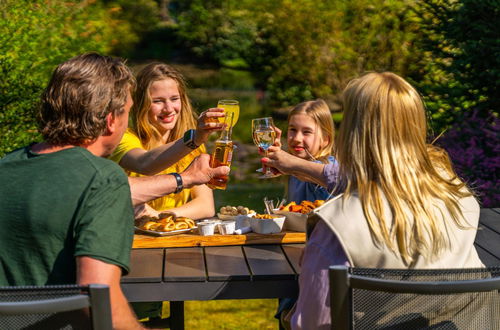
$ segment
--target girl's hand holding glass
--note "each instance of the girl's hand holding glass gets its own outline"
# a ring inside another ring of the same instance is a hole
[[[252,120],[252,135],[254,143],[261,149],[264,150],[264,155],[267,155],[268,148],[274,144],[276,139],[276,133],[272,118],[270,117],[266,117],[264,118],[258,118]],[[271,178],[277,176],[268,169],[264,167],[263,170],[264,174],[258,178]]]
[[[220,108],[210,108],[203,112],[202,112],[198,118],[197,123],[195,138],[195,144],[200,145],[207,142],[210,134],[217,131],[221,131],[225,127],[223,120],[225,116],[224,109]],[[218,118],[222,118],[222,123],[220,122]]]

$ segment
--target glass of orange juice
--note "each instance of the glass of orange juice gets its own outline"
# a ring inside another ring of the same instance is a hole
[[[220,108],[224,109],[225,116],[230,118],[231,113],[233,113],[233,119],[230,125],[232,127],[237,123],[239,116],[240,109],[238,100],[219,100],[216,108]],[[218,119],[220,123],[224,123],[224,117],[219,117]],[[226,130],[230,129],[226,126]]]

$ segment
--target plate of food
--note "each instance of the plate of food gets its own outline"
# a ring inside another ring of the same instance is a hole
[[[190,232],[197,227],[193,219],[185,217],[178,217],[173,213],[166,212],[161,214],[157,217],[145,216],[135,219],[135,233],[146,234],[156,236],[167,236]]]
[[[255,211],[243,206],[236,206],[238,207],[228,205],[220,208],[219,212],[217,215],[219,219],[224,220],[236,220],[236,217],[240,215],[244,215],[249,216],[255,215],[257,213]]]

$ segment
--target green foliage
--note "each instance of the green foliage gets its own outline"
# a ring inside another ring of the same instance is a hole
[[[500,108],[500,31],[498,25],[500,18],[500,0],[423,0],[417,4],[416,11],[419,15],[423,36],[420,46],[426,51],[425,63],[422,67],[423,74],[416,82],[419,88],[426,96],[426,103],[432,117],[433,128],[439,132],[454,123],[464,112],[479,109],[478,115],[486,118],[491,111],[497,114]]]
[[[268,91],[272,106],[289,106],[307,99],[321,97],[334,102],[348,79],[367,70],[391,70],[404,75],[413,68],[412,64],[420,55],[419,50],[413,47],[417,26],[410,5],[412,0],[394,0],[381,2],[376,0],[349,0],[329,1],[301,0],[251,1],[191,0],[179,2],[177,13],[179,35],[196,55],[223,65],[237,63],[242,66],[246,63],[257,78],[257,86]]]
[[[184,40],[184,45],[190,49],[192,53],[201,58],[219,64],[229,64],[233,66],[246,67],[246,63],[242,60],[244,52],[252,46],[255,30],[252,18],[248,16],[248,12],[242,5],[241,1],[233,0],[188,0],[190,1],[179,1],[179,13],[177,17],[178,25],[178,36]]]
[[[263,73],[262,78],[266,80],[275,105],[284,106],[292,105],[309,98],[320,97],[334,101],[334,96],[341,91],[349,79],[367,70],[391,70],[404,75],[410,70],[413,59],[419,55],[418,49],[414,49],[412,45],[417,27],[413,19],[413,14],[408,5],[409,1],[386,1],[364,0],[318,1],[306,0],[294,1],[283,0],[271,2],[264,2],[258,11],[268,13],[259,20],[259,37],[254,49],[257,53],[248,55],[253,59],[252,68]]]
[[[37,102],[43,89],[47,83],[51,72],[56,65],[75,55],[90,51],[109,53],[120,44],[120,49],[126,50],[139,38],[134,34],[133,23],[123,22],[123,18],[140,16],[137,11],[133,14],[121,14],[123,5],[133,5],[135,1],[76,1],[36,0],[32,1],[0,0],[0,91],[0,134],[3,138],[0,142],[0,157],[7,152],[40,138],[36,129]],[[147,22],[144,20],[135,24],[138,30],[144,29]],[[149,2],[154,3],[154,0],[140,0],[142,4]]]

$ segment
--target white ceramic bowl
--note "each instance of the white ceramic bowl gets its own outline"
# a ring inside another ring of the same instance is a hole
[[[234,233],[235,229],[235,221],[234,221],[228,220],[230,221],[223,221],[217,225],[218,232],[222,235],[231,235]]]
[[[202,222],[198,222],[197,227],[198,227],[198,231],[201,236],[207,236],[214,235],[215,230],[217,223],[214,221],[204,221]]]
[[[285,221],[286,217],[274,215],[275,217],[271,219],[259,219],[251,217],[249,219],[252,230],[253,231],[260,234],[269,234],[281,232],[283,225]]]

